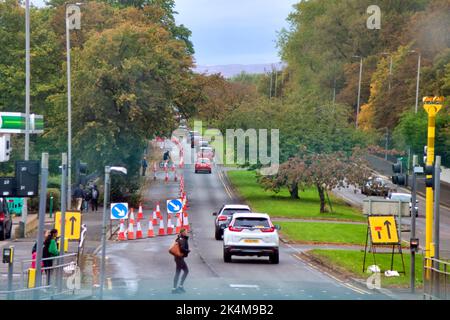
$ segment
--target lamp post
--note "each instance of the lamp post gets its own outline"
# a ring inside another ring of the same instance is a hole
[[[361,90],[362,72],[362,68],[363,60],[362,56],[353,56],[353,58],[360,58],[360,63],[359,78],[358,91],[357,106],[356,123],[356,128],[358,128],[358,117],[360,109],[360,102]]]
[[[421,60],[421,53],[416,51],[417,50],[411,50],[407,53],[417,53],[418,55],[417,71],[416,88],[416,96],[415,109],[415,113],[419,112],[418,111],[419,93],[420,76]]]
[[[107,208],[109,200],[110,186],[110,173],[114,171],[122,173],[126,175],[127,173],[127,169],[123,167],[115,167],[105,166],[104,195],[103,217],[102,230],[102,252],[101,265],[100,288],[100,299],[103,299],[103,292],[105,276],[105,265],[106,251],[107,217]]]
[[[392,54],[385,52],[384,52],[380,54],[382,55],[389,56],[390,60],[389,65],[389,76],[388,89],[389,94],[391,90],[391,88],[392,73],[393,67],[393,61]]]
[[[77,3],[73,4],[67,3],[65,5],[65,10],[66,40],[67,72],[67,98],[68,120],[68,160],[67,169],[68,173],[67,186],[68,184],[67,193],[68,193],[67,200],[67,209],[71,211],[71,199],[72,191],[71,174],[72,152],[72,147],[71,142],[72,138],[71,121],[72,123],[71,114],[71,67],[70,44],[70,30],[77,29],[81,29],[80,5],[83,5],[83,3]]]

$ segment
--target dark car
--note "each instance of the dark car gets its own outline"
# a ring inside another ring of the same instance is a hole
[[[368,179],[368,181],[362,186],[361,191],[361,193],[368,196],[374,196],[387,197],[390,191],[390,189],[386,182],[381,178],[377,177],[373,178],[372,177]]]
[[[4,198],[0,198],[0,240],[11,239],[12,222],[12,218],[9,212],[8,206]]]
[[[222,238],[224,229],[227,228],[232,218],[234,213],[247,213],[251,212],[250,207],[246,205],[236,204],[223,205],[219,212],[214,212],[212,216],[216,216],[215,223],[215,240],[221,240]]]

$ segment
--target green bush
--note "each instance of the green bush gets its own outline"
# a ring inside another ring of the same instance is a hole
[[[53,213],[60,210],[60,190],[56,188],[48,188],[47,190],[46,211],[47,212],[49,212],[50,208],[50,194],[53,194]],[[31,212],[38,213],[39,211],[39,196],[30,199],[28,205],[30,213]]]

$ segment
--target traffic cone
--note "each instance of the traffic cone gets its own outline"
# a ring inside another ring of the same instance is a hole
[[[153,223],[152,219],[149,219],[148,228],[147,237],[149,237],[150,238],[155,236],[153,227]]]
[[[138,221],[144,219],[142,207],[141,203],[140,202],[139,207],[138,215],[137,217]]]
[[[137,223],[137,228],[136,235],[136,239],[142,239],[143,237],[143,235],[140,222],[138,218]]]
[[[158,219],[162,220],[162,215],[161,215],[159,202],[157,202],[156,211],[156,212]]]
[[[164,222],[163,219],[160,219],[159,233],[158,234],[159,236],[163,236],[166,235],[164,226]]]
[[[158,223],[158,219],[155,209],[153,212],[152,224],[156,226]]]
[[[165,181],[168,182],[169,178],[168,171],[166,171],[165,176]]]
[[[134,226],[134,220],[133,223],[130,219],[129,223],[127,236],[128,240],[135,240],[134,228],[133,224]]]
[[[173,234],[173,227],[172,218],[171,214],[168,214],[167,230],[167,234],[169,235]]]
[[[183,229],[184,227],[187,231],[188,232],[190,231],[190,227],[188,219],[188,215],[186,211],[184,211],[183,214]]]
[[[129,223],[134,224],[135,222],[134,210],[135,209],[131,208],[130,218],[129,219]]]
[[[122,218],[120,221],[120,228],[117,240],[122,241],[126,240],[125,237],[125,230],[124,221]]]
[[[177,219],[176,232],[177,234],[180,233],[181,229],[182,225],[181,227],[181,217],[178,213],[177,215]]]

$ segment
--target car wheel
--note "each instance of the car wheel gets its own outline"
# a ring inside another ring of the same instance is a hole
[[[223,254],[224,262],[229,263],[231,263],[232,259],[231,261],[231,255],[228,251],[224,249]]]
[[[270,255],[269,260],[272,264],[278,264],[279,262],[279,252],[278,251],[274,252],[274,253]]]
[[[195,173],[198,173],[197,169],[196,171],[195,169]]]
[[[222,235],[220,231],[220,229],[219,231],[216,227],[215,234],[215,239],[218,240],[222,240]]]
[[[211,174],[211,170],[210,169],[209,174]]]

